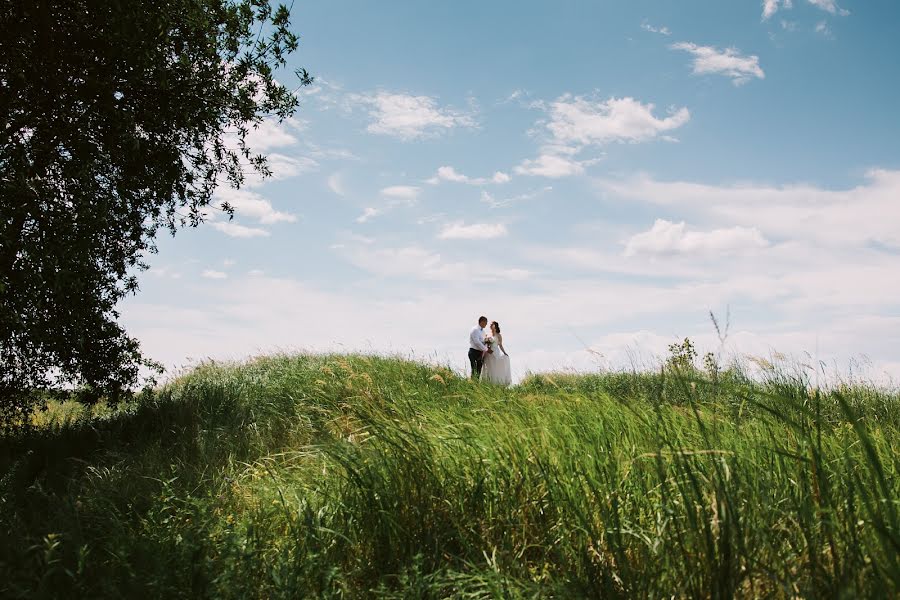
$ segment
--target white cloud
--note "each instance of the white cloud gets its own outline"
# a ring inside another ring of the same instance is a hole
[[[777,11],[783,9],[787,10],[792,8],[793,4],[792,0],[763,0],[763,11],[762,16],[763,20],[767,20],[773,16]],[[850,14],[850,12],[838,6],[835,0],[806,0],[809,4],[819,9],[827,12],[833,15],[846,16]]]
[[[417,219],[417,225],[425,225],[446,220],[446,213],[433,213],[426,216],[423,216]]]
[[[763,20],[767,20],[777,12],[781,8],[788,9],[792,8],[792,0],[763,0],[763,11],[762,16]]]
[[[718,343],[711,326],[702,326],[708,309],[720,314],[730,304],[733,317],[728,352],[765,354],[771,349],[800,356],[805,349],[816,358],[845,365],[847,357],[867,352],[878,369],[900,374],[900,319],[895,313],[900,292],[896,250],[874,248],[875,240],[899,249],[900,171],[873,170],[859,185],[838,190],[809,185],[722,185],[637,178],[597,182],[607,200],[642,204],[666,216],[667,221],[637,235],[626,226],[608,223],[602,234],[575,229],[565,232],[566,240],[526,253],[512,242],[504,252],[475,255],[467,244],[444,244],[440,252],[419,246],[382,247],[374,239],[340,236],[334,254],[371,276],[355,279],[347,290],[324,291],[302,281],[231,273],[227,280],[190,282],[192,310],[174,299],[172,307],[140,304],[173,284],[165,278],[147,277],[147,293],[125,303],[123,314],[128,328],[142,341],[150,355],[171,364],[183,363],[184,355],[233,358],[280,349],[294,349],[298,339],[311,340],[309,349],[432,355],[464,370],[465,352],[459,344],[472,319],[483,313],[502,322],[518,377],[528,369],[597,368],[596,355],[585,350],[580,339],[603,356],[603,366],[626,366],[632,350],[663,353],[668,342],[690,335],[704,349],[715,350]],[[491,292],[472,295],[472,284]],[[416,325],[411,338],[406,324]],[[427,351],[417,344],[428,339]]]
[[[255,219],[262,224],[272,224],[282,222],[295,222],[297,219],[296,215],[275,210],[270,201],[255,192],[244,190],[236,190],[232,188],[220,188],[216,193],[217,200],[222,203],[227,203],[234,208],[236,215]]]
[[[340,173],[334,173],[327,178],[327,184],[330,190],[335,194],[339,196],[345,196],[346,193]]]
[[[680,181],[659,181],[646,176],[623,180],[597,180],[602,191],[624,198],[691,212],[700,217],[734,225],[756,228],[769,239],[805,240],[826,245],[861,245],[877,243],[895,247],[900,246],[900,233],[895,225],[900,222],[900,171],[873,169],[866,174],[866,183],[849,189],[835,190],[804,184],[777,186],[753,184],[722,186]]]
[[[392,248],[388,247],[378,248],[368,245],[355,246],[342,244],[337,250],[342,257],[356,267],[380,277],[407,278],[419,280],[448,282],[453,283],[462,282],[502,280],[509,281],[521,281],[530,277],[530,272],[524,269],[492,265],[483,261],[469,262],[447,260],[439,253],[417,246]]]
[[[266,158],[270,176],[265,178],[249,165],[244,165],[244,187],[258,187],[268,181],[283,180],[318,169],[319,165],[314,159],[299,154],[299,148],[294,148],[299,142],[297,134],[305,128],[305,123],[293,118],[289,118],[280,123],[275,119],[264,119],[257,128],[249,127],[246,140],[252,155],[263,154]],[[226,147],[239,153],[238,141],[236,132],[230,132],[225,137]],[[280,148],[281,152],[273,151]]]
[[[567,157],[548,153],[540,155],[537,159],[524,159],[521,164],[515,167],[516,174],[526,175],[541,176],[551,178],[558,178],[581,174],[585,171],[582,163],[571,159]]]
[[[415,186],[396,185],[383,188],[380,192],[380,195],[388,199],[383,206],[377,207],[366,207],[361,215],[356,218],[356,222],[361,224],[369,221],[399,206],[412,207],[416,202],[421,189]]]
[[[374,244],[377,240],[372,237],[365,236],[348,231],[341,231],[338,235],[338,242],[330,246],[331,249],[336,250],[345,248],[349,245],[356,246]]]
[[[352,152],[346,148],[332,147],[323,147],[306,139],[304,143],[307,154],[311,157],[326,160],[358,160],[359,158]]]
[[[238,224],[226,221],[211,222],[211,226],[231,237],[242,238],[267,237],[271,234],[265,229],[248,227]]]
[[[362,224],[381,214],[383,212],[376,208],[370,207],[366,207],[364,211],[360,216],[356,218],[356,222]]]
[[[846,16],[850,14],[849,11],[839,7],[834,0],[806,0],[812,5],[831,14],[835,15]]]
[[[123,324],[136,335],[149,355],[171,367],[185,364],[186,358],[237,359],[264,353],[308,351],[373,352],[402,355],[451,365],[464,373],[467,358],[459,342],[479,313],[501,321],[517,379],[529,370],[631,368],[631,359],[663,354],[668,344],[689,335],[703,351],[717,351],[719,344],[711,325],[696,324],[709,307],[723,307],[729,298],[745,298],[744,288],[733,285],[732,296],[722,293],[726,286],[653,286],[618,281],[574,282],[554,279],[543,288],[521,288],[523,284],[495,276],[495,265],[478,265],[476,270],[461,263],[450,263],[462,266],[461,273],[491,286],[491,294],[471,294],[472,279],[418,283],[409,289],[391,290],[379,278],[363,294],[357,286],[347,293],[326,291],[297,280],[275,278],[258,273],[250,277],[238,277],[195,289],[198,308],[142,302],[146,295],[128,301],[123,308]],[[724,355],[751,353],[766,356],[773,350],[800,355],[805,349],[821,361],[840,360],[866,351],[878,369],[890,368],[899,376],[900,318],[867,314],[857,308],[852,314],[841,311],[823,319],[822,314],[810,314],[807,320],[784,319],[773,304],[758,322],[735,314]],[[398,276],[421,275],[422,263],[434,258],[425,250],[421,254],[397,252],[408,260],[407,268],[392,272]],[[638,362],[637,367],[656,365]],[[411,337],[408,324],[416,328]],[[427,349],[419,344],[428,339]]]
[[[181,273],[175,270],[170,266],[160,266],[156,265],[149,268],[146,272],[149,275],[160,278],[166,278],[177,279],[181,278]]]
[[[278,153],[269,153],[266,157],[269,170],[271,174],[267,179],[251,168],[245,168],[244,175],[244,188],[251,188],[259,187],[270,181],[276,181],[288,179],[304,173],[315,171],[319,168],[319,163],[311,158],[303,156],[293,157]]]
[[[466,183],[470,181],[469,177],[459,173],[451,166],[443,166],[439,167],[435,176],[427,181],[431,184],[436,184],[443,180],[444,181]]]
[[[552,186],[545,186],[545,187],[529,192],[510,197],[499,199],[485,190],[482,190],[480,199],[483,203],[487,204],[493,209],[504,208],[520,202],[530,200],[552,190]]]
[[[824,20],[817,23],[815,27],[815,31],[820,34],[828,38],[832,38],[833,34],[830,28]]]
[[[397,185],[395,186],[385,187],[380,192],[382,196],[410,204],[414,203],[417,199],[420,192],[420,188],[415,186],[401,185]]]
[[[467,225],[463,222],[458,222],[445,225],[439,234],[439,239],[448,240],[485,240],[498,238],[508,235],[507,227],[503,224],[496,224],[480,223]]]
[[[731,78],[734,85],[740,85],[747,82],[752,78],[765,79],[765,74],[759,65],[759,57],[754,55],[744,56],[735,48],[728,48],[721,50],[711,46],[699,46],[693,43],[685,42],[679,42],[671,46],[672,49],[686,51],[694,56],[693,65],[693,73],[698,75],[707,74],[720,74]]]
[[[685,108],[671,109],[667,117],[658,117],[654,115],[655,106],[651,103],[645,104],[630,97],[616,98],[600,101],[566,94],[549,104],[539,103],[534,106],[548,112],[548,119],[540,123],[543,127],[546,139],[537,158],[524,160],[513,170],[518,174],[558,178],[583,174],[586,167],[599,162],[601,158],[581,160],[577,158],[584,148],[591,146],[601,146],[612,143],[637,143],[659,138],[674,140],[665,133],[678,128],[690,121],[690,112]]]
[[[568,146],[602,145],[614,142],[641,142],[651,140],[686,124],[691,119],[687,108],[671,109],[668,116],[660,118],[654,115],[655,106],[629,97],[613,98],[603,101],[593,101],[583,97],[566,94],[550,104],[548,121],[546,127],[557,144]]]
[[[343,86],[338,83],[326,80],[320,77],[317,77],[314,85],[301,88],[296,94],[301,97],[301,101],[308,101],[314,104],[321,111],[325,111],[342,106],[344,93]]]
[[[305,123],[294,118],[288,118],[280,123],[275,119],[265,119],[255,127],[251,126],[248,131],[246,138],[247,144],[253,152],[264,153],[275,148],[280,148],[295,145],[298,141],[297,134],[305,128]]]
[[[717,229],[709,231],[688,231],[684,222],[676,223],[658,218],[650,230],[632,236],[627,242],[625,248],[625,256],[632,256],[642,254],[657,255],[680,254],[728,254],[767,247],[768,242],[756,228],[736,227]]]
[[[470,184],[470,185],[501,184],[509,182],[511,178],[508,174],[497,170],[490,178],[484,177],[473,178],[458,172],[451,166],[440,166],[433,177],[427,180],[427,183],[435,185],[443,181]]]
[[[527,91],[521,89],[517,89],[512,92],[505,98],[497,103],[500,104],[507,104],[515,101],[520,99],[529,94]]]
[[[227,279],[228,275],[224,272],[215,270],[207,269],[202,272],[201,275],[203,278],[212,279]]]
[[[307,157],[294,157],[276,153],[272,153],[267,156],[267,163],[272,173],[271,180],[281,180],[318,169],[319,165],[315,160]]]
[[[369,114],[372,120],[366,129],[371,133],[387,135],[404,140],[410,140],[437,135],[458,127],[473,127],[475,123],[472,115],[449,108],[439,106],[436,99],[428,96],[418,96],[380,91],[372,94],[352,94],[347,97],[351,104],[359,104],[369,107]]]
[[[667,36],[671,35],[671,32],[667,26],[656,27],[650,24],[646,21],[641,23],[641,28],[646,31],[663,35]]]

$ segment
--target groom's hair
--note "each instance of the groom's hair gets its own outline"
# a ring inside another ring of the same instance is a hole
[[[478,321],[479,324],[483,323],[487,323],[488,319],[484,316],[481,316]]]

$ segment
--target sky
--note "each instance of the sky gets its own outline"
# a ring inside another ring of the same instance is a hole
[[[202,226],[161,238],[137,294],[122,303],[122,322],[149,355],[175,372],[205,359],[228,360],[275,352],[329,351],[397,354],[465,369],[468,333],[481,313],[500,322],[516,378],[535,371],[620,369],[648,365],[684,336],[725,359],[774,356],[889,381],[900,376],[900,42],[900,4],[894,0],[648,0],[532,2],[296,1],[292,22],[302,41],[279,80],[293,89],[293,69],[305,66],[317,81],[298,91],[300,109],[287,123],[265,122],[250,135],[253,148],[269,155],[273,178],[250,177],[242,190],[219,189],[214,202],[235,206],[233,221],[212,210]]]

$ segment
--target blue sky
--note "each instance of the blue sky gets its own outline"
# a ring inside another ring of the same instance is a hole
[[[252,135],[254,147],[269,154],[275,177],[217,195],[237,208],[232,222],[211,211],[207,224],[161,241],[137,296],[123,302],[124,322],[149,354],[174,369],[204,358],[238,358],[271,351],[328,350],[396,352],[464,367],[467,331],[480,313],[501,322],[517,376],[529,370],[618,368],[665,352],[666,345],[685,335],[726,356],[783,354],[848,369],[854,359],[865,363],[873,377],[900,376],[900,123],[895,110],[900,103],[900,3],[886,0],[646,1],[620,2],[296,2],[293,22],[302,42],[290,65],[307,67],[318,81],[300,92],[301,108],[290,123],[266,123]],[[708,312],[730,317],[729,337],[721,346]]]

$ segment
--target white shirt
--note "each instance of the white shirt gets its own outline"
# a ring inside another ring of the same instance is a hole
[[[476,326],[471,330],[470,335],[470,348],[483,351],[487,351],[488,350],[484,342],[484,330],[481,326]]]

